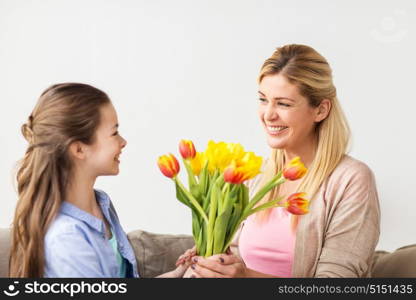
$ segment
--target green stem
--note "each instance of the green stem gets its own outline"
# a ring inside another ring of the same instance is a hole
[[[197,184],[197,182],[191,166],[189,160],[185,159],[183,159],[183,162],[185,166],[186,170],[188,174],[189,183],[190,187],[192,186],[196,186]]]
[[[186,196],[187,196],[191,203],[200,214],[206,223],[208,224],[208,218],[204,211],[198,202],[192,195],[183,185],[177,177],[175,177],[174,180],[178,185]]]
[[[283,172],[279,172],[274,178],[261,189],[257,192],[255,196],[250,200],[246,208],[245,207],[245,212],[250,210],[272,189],[278,185],[285,182],[286,180],[285,178],[281,176]]]

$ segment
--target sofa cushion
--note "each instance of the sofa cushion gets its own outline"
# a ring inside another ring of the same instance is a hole
[[[372,271],[372,277],[387,277],[392,278],[403,277],[416,278],[416,244],[413,244],[399,248],[391,253],[384,251],[377,251],[375,256]]]
[[[0,277],[8,277],[9,256],[10,252],[10,229],[6,229],[0,228]]]
[[[151,278],[174,269],[177,258],[187,250],[194,246],[194,241],[192,236],[188,235],[158,234],[140,230],[136,230],[128,233],[129,240],[135,253],[140,277],[145,278]]]

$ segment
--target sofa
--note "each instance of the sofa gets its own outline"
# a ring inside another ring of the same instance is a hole
[[[188,235],[159,234],[148,232],[141,230],[136,230],[128,233],[128,237],[135,253],[138,264],[138,270],[141,277],[146,278],[151,278],[168,271],[174,269],[177,257],[182,254],[185,250],[191,248],[194,244],[192,237]],[[371,268],[373,277],[383,277],[392,278],[409,277],[416,278],[416,244],[402,247],[392,252],[382,251],[376,251]],[[8,263],[10,247],[10,229],[0,229],[0,277],[8,277]]]

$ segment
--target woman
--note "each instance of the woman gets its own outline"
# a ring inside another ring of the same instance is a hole
[[[349,128],[337,98],[330,67],[326,59],[310,47],[303,45],[287,45],[277,49],[261,68],[259,79],[259,116],[267,137],[268,144],[272,149],[270,157],[265,165],[263,175],[248,183],[252,191],[256,190],[282,169],[286,162],[297,156],[301,157],[309,172],[303,179],[294,182],[288,181],[265,196],[261,203],[275,199],[279,195],[288,195],[298,191],[305,192],[311,201],[309,213],[303,216],[291,216],[282,208],[275,208],[252,215],[244,222],[234,243],[233,254],[213,256],[209,258],[193,256],[193,277],[358,277],[369,276],[372,257],[379,237],[380,227],[380,216],[379,205],[374,177],[370,169],[363,163],[347,155],[347,148],[349,140]]]
[[[100,90],[89,85],[76,83],[65,83],[52,86],[43,92],[28,120],[22,127],[22,132],[29,144],[27,151],[19,167],[17,178],[19,198],[13,223],[10,265],[10,277],[138,277],[135,255],[126,235],[121,226],[117,214],[110,198],[105,192],[93,188],[96,180],[99,176],[117,175],[119,171],[120,155],[127,142],[119,133],[118,128],[119,124],[116,111],[107,95]],[[160,275],[164,277],[180,277],[187,266],[183,264],[173,271]]]

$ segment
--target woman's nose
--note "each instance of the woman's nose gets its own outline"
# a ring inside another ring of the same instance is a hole
[[[275,108],[272,104],[268,104],[265,110],[264,117],[267,120],[275,120],[278,116],[277,112],[276,112]]]

